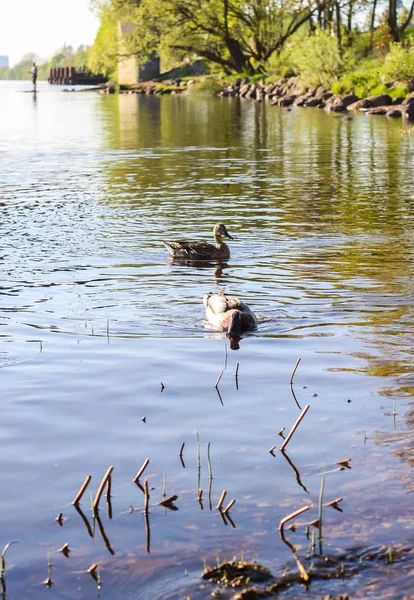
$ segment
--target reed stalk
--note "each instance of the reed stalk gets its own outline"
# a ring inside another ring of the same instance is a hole
[[[99,504],[102,494],[114,468],[113,466],[110,466],[107,470],[103,478],[99,487],[93,503],[93,511],[94,513],[98,510]]]
[[[147,458],[144,462],[141,468],[138,472],[133,480],[134,483],[137,483],[145,470],[149,463],[149,459]]]
[[[148,515],[149,496],[148,485],[148,481],[147,477],[144,481],[144,494],[145,492],[144,499],[144,515]]]
[[[224,370],[222,370],[219,375],[217,380],[215,384],[216,389],[217,388],[224,372]]]
[[[208,466],[209,478],[210,482],[213,478],[212,473],[211,461],[210,456],[210,442],[208,442],[207,449],[207,456]]]
[[[293,379],[299,364],[301,360],[301,358],[298,358],[292,373],[291,375],[290,382],[289,382],[291,386],[293,383]]]
[[[79,490],[72,503],[72,505],[77,505],[80,501],[90,482],[93,476],[89,475],[85,478],[84,482]]]
[[[284,449],[290,440],[301,421],[310,407],[310,405],[306,405],[292,427],[289,433],[282,444],[280,448],[281,452]]]
[[[225,497],[227,493],[227,490],[223,490],[223,491],[220,497],[219,501],[217,505],[217,509],[220,510],[221,510],[222,505],[224,501]]]
[[[226,515],[234,504],[235,504],[236,500],[234,499],[232,499],[228,504],[223,511],[222,511],[224,515]]]
[[[200,444],[198,432],[196,429],[197,452],[197,467],[199,471],[201,468],[200,449]]]

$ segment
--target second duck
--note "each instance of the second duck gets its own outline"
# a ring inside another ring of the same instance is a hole
[[[227,244],[223,242],[223,238],[234,239],[228,232],[224,224],[216,224],[213,229],[213,233],[215,240],[215,245],[209,243],[197,241],[163,241],[169,252],[175,258],[182,258],[192,260],[213,260],[220,259],[225,260],[230,258],[230,250]]]

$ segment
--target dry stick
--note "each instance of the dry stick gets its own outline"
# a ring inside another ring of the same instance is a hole
[[[222,505],[224,501],[225,497],[227,493],[227,490],[223,490],[216,508],[219,510],[221,510]]]
[[[299,416],[280,448],[281,452],[283,450],[291,438],[296,429],[303,418],[310,407],[310,405],[306,405]]]
[[[276,447],[276,445],[273,445],[268,451],[269,453],[273,453],[273,451]]]
[[[340,497],[324,504],[322,505],[325,506],[332,506],[337,504],[342,501],[343,501],[343,497]]]
[[[236,379],[238,377],[239,363],[236,363],[236,368],[235,375]]]
[[[93,503],[93,511],[95,512],[98,508],[100,500],[101,497],[105,487],[107,484],[112,472],[114,468],[113,466],[110,466],[104,476],[98,489],[95,499]]]
[[[179,451],[179,456],[182,457],[183,452],[185,444],[185,442],[183,442],[181,446],[180,453]]]
[[[201,502],[202,502],[202,498],[203,490],[201,487],[199,490],[198,488],[198,501]]]
[[[234,499],[233,498],[222,512],[226,515],[232,506],[235,504],[236,500]]]
[[[85,480],[72,503],[73,505],[77,505],[80,501],[92,477],[93,476],[89,475],[85,478]]]
[[[148,484],[148,480],[147,477],[144,481],[144,489],[145,493],[144,502],[144,515],[148,515],[148,507],[149,499]]]
[[[158,505],[164,506],[168,506],[167,507],[172,504],[172,503],[178,499],[178,497],[177,495],[173,495],[169,497],[159,502],[158,501]]]
[[[292,373],[290,380],[290,385],[292,385],[294,376],[298,366],[301,360],[301,358],[298,358]]]
[[[224,371],[222,370],[220,373],[215,385],[216,389],[217,388],[222,376]]]
[[[305,506],[300,509],[299,509],[288,515],[282,519],[281,520],[279,524],[279,530],[283,535],[283,528],[285,523],[313,507],[313,503]]]
[[[141,468],[133,480],[134,483],[137,483],[141,476],[145,470],[149,463],[149,459],[147,458],[144,462]]]

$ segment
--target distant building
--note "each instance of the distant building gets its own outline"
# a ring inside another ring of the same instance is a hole
[[[0,55],[0,68],[8,68],[9,66],[9,57],[5,55]]]

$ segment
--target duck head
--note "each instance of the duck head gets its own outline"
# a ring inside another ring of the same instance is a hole
[[[223,224],[216,224],[213,229],[213,233],[215,238],[220,237],[218,238],[223,238],[234,239],[228,232],[225,225]]]

